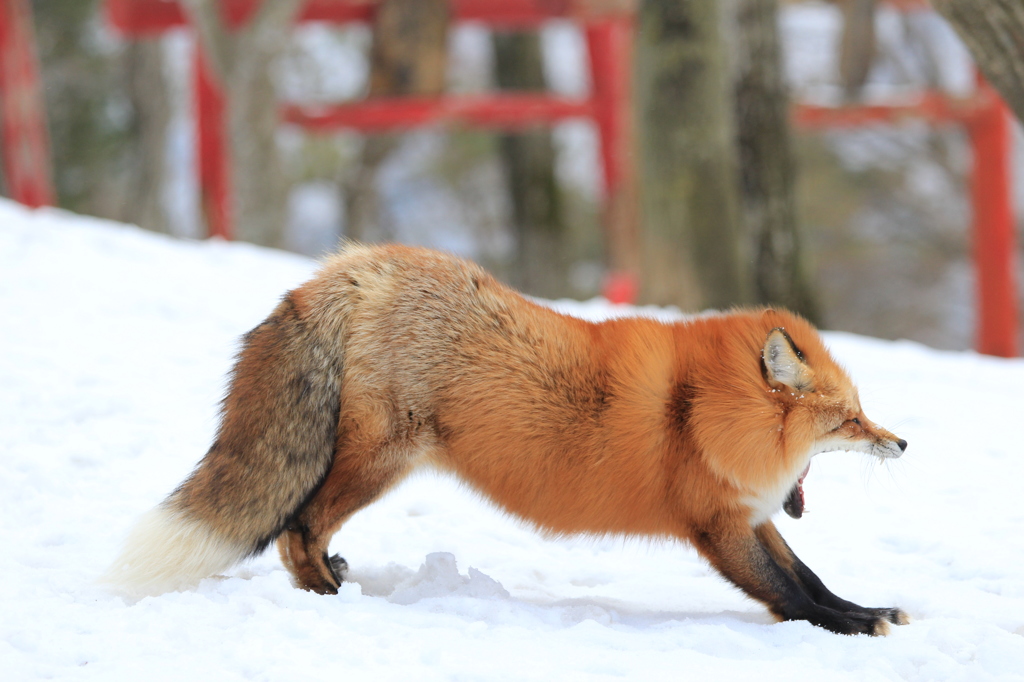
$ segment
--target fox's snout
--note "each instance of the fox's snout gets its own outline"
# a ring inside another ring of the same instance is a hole
[[[897,458],[901,456],[906,449],[907,445],[906,441],[902,439],[895,439],[894,441],[890,441],[887,443],[886,452],[880,456],[888,458]],[[895,444],[895,448],[891,447]],[[894,449],[898,447],[898,450]]]
[[[899,458],[907,448],[907,441],[883,429],[876,427],[878,432],[878,439],[872,449],[872,454],[884,458]]]

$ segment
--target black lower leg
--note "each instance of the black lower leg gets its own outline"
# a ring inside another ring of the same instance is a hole
[[[780,565],[788,567],[788,570],[803,587],[815,603],[841,612],[856,613],[884,619],[893,624],[904,624],[908,622],[907,615],[897,608],[867,608],[841,598],[830,591],[815,573],[799,559],[778,532],[774,525],[770,521],[757,528],[755,532],[760,542]]]
[[[724,535],[705,533],[697,538],[698,549],[726,578],[753,598],[762,602],[777,616],[784,620],[803,620],[840,634],[887,634],[887,626],[881,616],[857,612],[847,612],[817,603],[804,585],[793,572],[784,569],[752,532]]]
[[[864,607],[839,597],[830,591],[817,576],[794,554],[792,568],[799,581],[803,584],[816,603],[839,611],[864,614],[880,618],[894,624],[904,624],[908,622],[906,614],[897,608],[876,608]]]

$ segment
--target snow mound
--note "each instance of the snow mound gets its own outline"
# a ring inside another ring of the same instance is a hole
[[[499,583],[475,568],[470,567],[467,575],[460,575],[457,569],[455,556],[447,552],[435,552],[428,555],[417,573],[402,581],[387,598],[391,603],[408,605],[430,598],[439,598],[453,596],[477,598],[509,598],[509,593]]]

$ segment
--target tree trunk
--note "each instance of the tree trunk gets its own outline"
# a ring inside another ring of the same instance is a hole
[[[500,136],[499,143],[511,204],[517,246],[514,282],[517,287],[533,295],[550,298],[566,295],[566,275],[565,232],[558,186],[554,170],[555,153],[550,129],[538,128]],[[540,41],[537,33],[494,34],[496,83],[500,88],[521,91],[544,91],[546,87]]]
[[[753,250],[753,299],[760,303],[781,305],[814,319],[817,313],[802,261],[795,195],[796,169],[789,122],[789,104],[782,66],[777,21],[777,0],[738,0],[736,8],[736,77],[735,98],[743,215],[747,235]]]
[[[741,259],[740,205],[731,96],[725,62],[718,1],[645,0],[640,4],[636,79],[639,125],[641,221],[645,274],[641,292],[642,299],[656,304],[676,304],[686,309],[721,308],[748,302],[748,287]]]
[[[276,92],[271,76],[271,66],[287,45],[289,31],[303,0],[264,0],[255,10],[245,25],[236,31],[231,31],[225,26],[219,0],[183,0],[212,69],[225,94],[234,201],[233,212],[238,239],[271,246],[279,246],[285,227],[288,189],[283,176],[282,162],[276,142],[276,131],[279,124]]]
[[[163,200],[168,178],[167,144],[171,113],[167,80],[165,76],[162,44],[157,40],[139,40],[129,44],[124,57],[128,73],[128,93],[134,116],[133,125],[136,144],[131,159],[123,212],[120,218],[150,230],[161,232],[169,232],[169,221]]]
[[[954,28],[967,46],[985,77],[1000,93],[1007,104],[1014,112],[1018,119],[1024,122],[1024,4],[1019,0],[932,0],[932,5]]]
[[[445,90],[447,57],[447,32],[449,13],[448,0],[381,0],[377,7],[373,27],[368,97],[412,95],[427,96],[439,95]],[[394,134],[366,136],[359,166],[345,189],[347,196],[345,229],[347,237],[362,241],[383,241],[395,237],[383,219],[376,182],[379,169],[396,146],[399,138]]]
[[[107,42],[96,39],[100,0],[32,0],[33,12],[43,88],[48,119],[54,179],[60,207],[73,211],[111,219],[123,219],[128,174],[136,141],[130,116],[118,116],[121,110],[110,102],[124,102],[129,96],[121,55],[110,50]]]

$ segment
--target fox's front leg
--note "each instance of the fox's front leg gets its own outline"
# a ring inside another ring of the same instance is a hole
[[[886,617],[869,613],[845,612],[817,603],[795,575],[781,566],[749,527],[734,527],[726,531],[708,530],[695,534],[694,543],[703,556],[726,578],[751,597],[765,604],[774,615],[783,620],[804,620],[839,634],[857,634],[884,635],[889,633],[889,623]]]
[[[908,615],[899,608],[867,608],[845,600],[832,593],[823,583],[793,552],[770,520],[754,528],[755,535],[776,562],[784,569],[791,573],[817,604],[839,611],[869,615],[883,618],[894,624],[901,625],[909,623]]]

